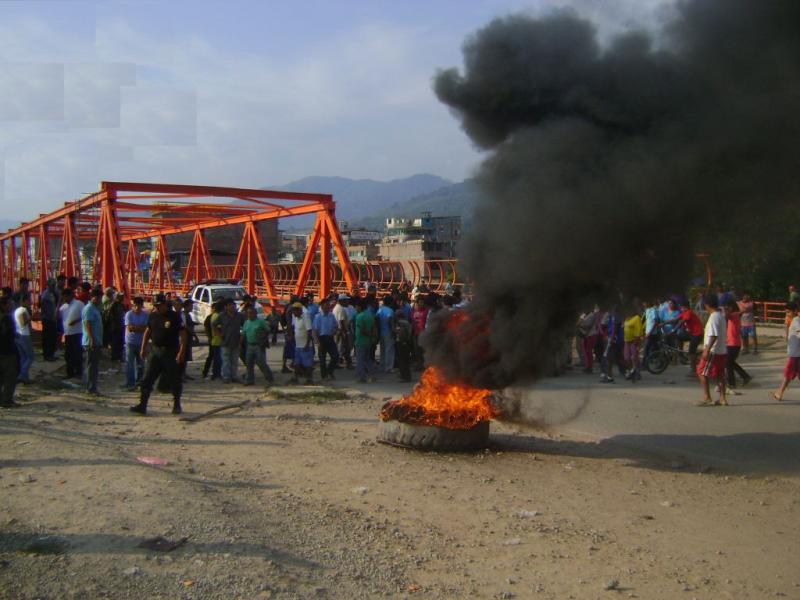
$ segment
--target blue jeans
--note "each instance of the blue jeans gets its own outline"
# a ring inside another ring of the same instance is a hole
[[[29,380],[29,372],[34,360],[34,349],[31,336],[18,336],[16,340],[16,345],[19,351],[20,365],[19,380],[25,381]]]
[[[125,349],[126,365],[126,386],[133,387],[142,380],[144,372],[144,362],[141,358],[140,353],[140,345],[136,344],[126,343]]]
[[[273,375],[269,367],[266,362],[265,349],[263,349],[257,344],[252,344],[248,343],[246,351],[246,382],[253,385],[255,378],[255,367],[257,366],[268,382],[274,381]]]
[[[101,350],[99,346],[91,347],[85,346],[83,349],[84,367],[83,374],[83,382],[87,392],[97,393],[98,389],[99,363]]]
[[[357,379],[360,381],[366,380],[374,371],[374,366],[372,356],[372,348],[369,346],[356,346],[356,369]]]
[[[381,333],[380,346],[380,369],[384,372],[389,372],[394,368],[395,354],[395,341],[393,332]]]
[[[233,348],[222,346],[220,348],[222,359],[222,377],[225,382],[238,381],[239,353],[238,347]]]

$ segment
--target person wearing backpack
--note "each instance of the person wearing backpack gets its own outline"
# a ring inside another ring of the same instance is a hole
[[[367,310],[367,306],[362,298],[356,304],[357,315],[355,319],[355,335],[356,367],[357,381],[361,383],[373,382],[374,363],[372,356],[372,348],[377,342],[378,338],[378,334],[374,316],[371,311]]]

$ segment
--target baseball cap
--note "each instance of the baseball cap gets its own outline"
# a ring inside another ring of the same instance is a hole
[[[292,308],[300,308],[300,309],[304,308],[301,302],[296,302],[292,304]]]

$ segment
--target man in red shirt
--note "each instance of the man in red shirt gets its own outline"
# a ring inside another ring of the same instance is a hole
[[[676,329],[680,329],[679,336],[683,339],[688,339],[689,343],[688,351],[690,359],[690,370],[688,376],[692,377],[696,376],[697,358],[697,349],[703,340],[703,325],[698,315],[691,310],[688,300],[684,299],[681,303],[679,316],[671,322],[675,324]]]

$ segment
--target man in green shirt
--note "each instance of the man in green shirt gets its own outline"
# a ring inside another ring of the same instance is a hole
[[[274,383],[274,377],[266,361],[265,353],[269,343],[270,328],[266,322],[257,318],[257,313],[254,306],[249,306],[246,310],[247,319],[242,326],[243,337],[242,342],[245,346],[246,379],[244,384],[249,386],[254,384],[254,368],[256,364],[268,383]]]
[[[371,374],[375,371],[371,349],[377,341],[378,337],[377,329],[374,316],[366,307],[363,301],[358,301],[356,305],[357,314],[355,318],[355,332],[356,370],[358,382],[365,383],[374,381]]]

